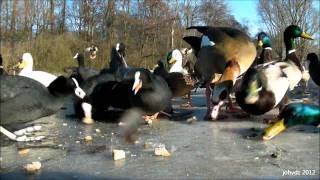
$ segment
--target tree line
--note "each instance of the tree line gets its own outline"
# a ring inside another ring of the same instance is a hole
[[[127,44],[127,60],[129,65],[151,68],[155,62],[164,57],[168,51],[175,48],[188,47],[181,38],[187,35],[195,35],[196,32],[185,31],[186,27],[194,25],[206,25],[236,27],[248,33],[250,27],[243,23],[237,21],[224,0],[104,0],[1,0],[1,23],[0,27],[1,41],[1,53],[5,61],[5,67],[11,67],[24,52],[31,52],[35,61],[35,68],[56,72],[60,72],[64,67],[77,64],[72,58],[77,49],[84,52],[84,48],[93,44],[99,47],[97,59],[88,61],[88,65],[99,69],[108,64],[111,47],[120,42]],[[285,26],[294,23],[299,25],[311,34],[319,31],[319,10],[312,7],[312,1],[304,0],[299,1],[293,0],[259,0],[257,9],[262,21],[272,38],[277,57],[282,58],[283,51],[282,34]],[[303,56],[315,47],[319,50],[319,46],[305,41],[299,41],[299,46],[304,47],[299,55]]]

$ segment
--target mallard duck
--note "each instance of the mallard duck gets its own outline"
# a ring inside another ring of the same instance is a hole
[[[177,97],[186,95],[187,94],[193,89],[195,84],[195,80],[192,78],[192,74],[189,73],[188,70],[183,67],[183,56],[180,50],[176,49],[168,53],[167,57],[167,61],[170,66],[171,64],[171,67],[168,74],[166,78],[165,78],[173,94],[173,97]],[[189,102],[190,104],[190,99]]]
[[[263,114],[267,112],[278,105],[280,105],[279,109],[283,108],[282,103],[286,98],[284,98],[287,92],[293,89],[298,83],[302,77],[302,67],[299,60],[296,56],[293,47],[293,39],[297,37],[301,37],[311,39],[311,37],[305,33],[297,26],[290,25],[292,26],[287,27],[284,33],[284,41],[292,43],[286,43],[287,56],[284,61],[275,62],[250,68],[243,78],[240,87],[236,92],[236,100],[239,105],[242,109],[248,113],[255,115],[259,115]]]
[[[307,56],[307,60],[309,60],[310,61],[309,66],[309,73],[313,81],[319,86],[320,86],[320,63],[318,59],[318,56],[314,53],[309,53]]]
[[[24,53],[21,60],[17,66],[22,70],[19,72],[19,76],[24,76],[35,80],[39,82],[45,86],[46,87],[48,87],[50,83],[56,79],[58,77],[54,75],[43,71],[33,71],[33,59],[31,54],[29,53]]]
[[[306,104],[300,103],[292,103],[288,105],[287,105],[280,114],[278,119],[279,119],[276,123],[265,129],[263,137],[263,140],[269,140],[271,139],[286,129],[293,126],[301,124],[318,126],[320,123],[320,107],[315,105]]]
[[[259,57],[257,61],[257,64],[261,64],[266,63],[273,61],[272,56],[272,50],[270,37],[264,32],[261,32],[257,34],[258,40],[258,47],[259,47],[263,48]]]
[[[1,84],[0,88],[1,92],[1,104],[0,113],[1,125],[6,125],[26,122],[46,116],[50,115],[56,112],[62,107],[65,102],[65,97],[70,94],[74,93],[82,99],[85,95],[84,91],[80,88],[76,80],[60,76],[57,78],[47,87],[44,86],[39,82],[29,78],[21,76],[2,75],[0,76]]]
[[[252,64],[256,56],[256,50],[255,45],[251,42],[250,37],[243,32],[237,29],[225,27],[194,26],[193,26],[186,29],[195,29],[204,35],[199,38],[190,36],[183,39],[192,46],[198,58],[195,65],[195,70],[201,82],[205,84],[206,88],[207,108],[206,119],[216,119],[222,102],[229,94],[238,76],[244,73]],[[212,82],[217,74],[222,74],[218,81]],[[215,84],[213,91],[212,91],[210,86],[211,82]],[[211,106],[213,102],[214,107]]]
[[[160,77],[154,75],[148,70],[138,68],[134,74],[134,78],[130,80],[128,76],[124,80],[119,82],[115,81],[111,81],[99,84],[95,87],[92,93],[87,97],[85,101],[78,105],[79,112],[81,113],[81,109],[83,110],[83,114],[79,116],[83,116],[83,123],[93,123],[92,117],[94,118],[95,114],[100,111],[104,111],[111,107],[115,108],[126,109],[133,108],[137,108],[141,109],[147,116],[151,114],[155,116],[149,118],[156,118],[158,112],[164,110],[169,104],[171,97],[171,93],[169,88],[166,82]]]

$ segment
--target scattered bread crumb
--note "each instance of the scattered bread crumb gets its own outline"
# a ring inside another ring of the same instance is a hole
[[[88,135],[89,136],[85,136],[84,139],[86,142],[91,141],[92,141],[93,137],[92,139],[92,136]]]
[[[29,153],[30,150],[28,149],[22,149],[18,151],[18,154],[22,156],[23,156]]]
[[[154,151],[155,155],[159,156],[163,156],[167,157],[172,155],[167,151],[168,150],[164,147],[159,147],[155,148],[155,153]]]
[[[117,149],[113,150],[112,156],[113,154],[113,160],[116,160],[114,161],[118,160],[126,158],[125,157],[125,151],[121,150],[116,150]]]
[[[29,173],[33,173],[39,170],[40,168],[41,170],[41,163],[38,161],[34,162],[30,163],[32,164],[26,164],[24,167],[25,170]]]

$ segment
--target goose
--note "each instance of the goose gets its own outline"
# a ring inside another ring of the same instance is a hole
[[[125,59],[126,53],[126,49],[125,44],[120,42],[115,45],[115,47],[113,47],[111,51],[110,58],[111,59],[109,64],[109,68],[107,67],[101,70],[101,73],[116,73],[119,69],[123,69],[128,68],[128,66]]]
[[[255,46],[247,34],[235,28],[223,27],[197,26],[191,26],[186,29],[195,29],[203,34],[201,37],[189,36],[183,38],[195,51],[197,58],[195,65],[195,72],[200,80],[201,84],[205,84],[206,88],[207,110],[205,117],[205,119],[209,119],[213,120],[217,119],[219,110],[223,100],[228,96],[233,87],[238,76],[244,73],[252,64],[256,56],[256,50]],[[215,83],[213,90],[211,89],[210,84]],[[230,109],[234,109],[231,102]]]
[[[72,68],[73,73],[72,74],[70,77],[73,77],[77,79],[77,80],[80,84],[85,81],[91,77],[92,77],[99,74],[100,72],[98,70],[91,68],[85,67],[84,56],[82,53],[78,52],[77,52],[73,58],[74,60],[75,58],[78,62],[78,67],[76,68]],[[70,67],[69,69],[71,69]]]

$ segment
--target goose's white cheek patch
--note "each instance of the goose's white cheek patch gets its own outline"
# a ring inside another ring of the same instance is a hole
[[[201,39],[201,48],[204,47],[213,46],[216,44],[214,42],[210,40],[208,36],[204,35],[203,35]]]

